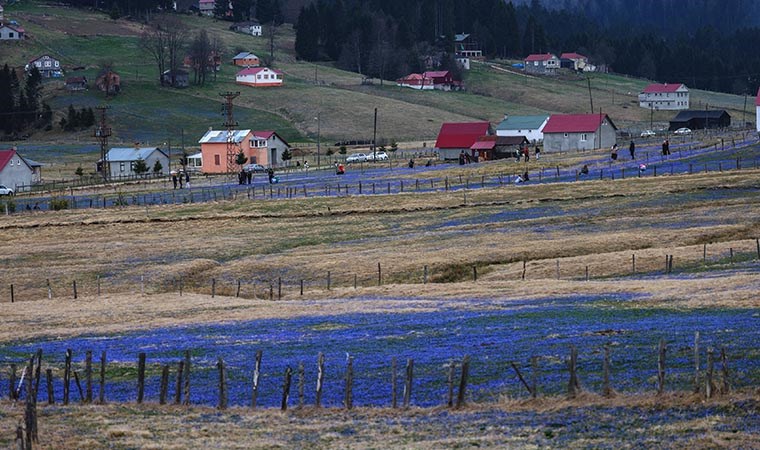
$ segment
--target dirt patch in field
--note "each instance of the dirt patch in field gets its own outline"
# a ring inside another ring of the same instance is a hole
[[[88,36],[137,36],[144,30],[144,25],[137,23],[122,21],[115,21],[102,17],[84,15],[80,18],[67,17],[63,18],[55,15],[41,14],[23,14],[18,14],[22,21],[31,23],[49,30],[57,31],[67,35],[87,37]]]

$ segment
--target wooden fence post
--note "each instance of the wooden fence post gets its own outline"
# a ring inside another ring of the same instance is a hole
[[[423,284],[427,284],[428,280],[428,266],[426,265],[424,265],[423,272]]]
[[[186,349],[185,353],[184,368],[184,396],[183,405],[190,405],[190,384],[191,362],[190,351]]]
[[[331,271],[328,271],[327,274],[327,290],[330,290],[331,288]]]
[[[288,403],[290,387],[291,383],[292,371],[291,367],[287,367],[285,373],[283,387],[281,403],[281,410],[286,412]]]
[[[65,355],[64,377],[63,396],[63,404],[68,406],[69,400],[70,386],[71,368],[72,350],[67,348]]]
[[[707,368],[706,372],[705,393],[705,397],[708,399],[712,398],[715,388],[713,374],[714,376],[713,369],[714,369],[713,362],[713,349],[708,347],[707,352]]]
[[[477,270],[477,266],[474,265],[472,266],[473,270],[473,282],[477,282],[477,275],[478,277]]]
[[[76,281],[75,279],[72,283],[73,289],[73,298],[76,299],[78,298],[77,291],[77,286]]]
[[[579,384],[577,376],[577,350],[575,346],[571,344],[570,349],[570,357],[568,361],[568,368],[570,373],[570,377],[568,385],[568,398],[575,398],[579,390]]]
[[[408,358],[406,368],[406,375],[403,396],[403,405],[404,409],[409,408],[410,404],[412,391],[413,381],[413,368],[414,362],[412,358]]]
[[[218,406],[217,406],[219,410],[225,410],[227,407],[227,392],[225,372],[225,365],[222,358],[218,357],[217,365],[219,378],[218,385],[219,398],[218,399]]]
[[[728,367],[727,360],[726,351],[725,347],[722,347],[720,352],[721,364],[722,389],[721,393],[724,395],[728,394],[730,390],[729,377]]]
[[[253,374],[252,377],[252,395],[251,408],[255,409],[257,405],[257,400],[259,391],[261,371],[261,367],[262,357],[263,353],[262,350],[257,350],[255,357]]]
[[[26,442],[26,446],[27,450],[31,450],[33,443],[38,442],[37,422],[36,401],[36,397],[33,386],[32,374],[34,362],[34,357],[32,357],[26,369],[28,374],[25,385],[26,391],[25,414]]]
[[[16,399],[16,392],[15,390],[17,373],[16,375],[16,364],[10,364],[9,395],[9,399],[12,401]]]
[[[10,284],[10,299],[11,303],[14,303],[14,285],[12,284]]]
[[[305,385],[305,372],[304,363],[301,361],[298,366],[298,408],[301,409],[304,407],[304,401],[305,391],[304,393]]]
[[[46,279],[46,284],[47,290],[48,300],[52,300],[52,290],[51,286],[50,281],[49,279]],[[760,256],[760,251],[759,254]]]
[[[455,362],[452,358],[450,361],[447,381],[448,389],[447,405],[449,408],[453,407],[454,380],[455,374],[455,370],[456,366]]]
[[[178,363],[178,367],[176,379],[174,404],[178,406],[181,402],[182,392],[182,384],[184,368],[184,361],[180,360]]]
[[[141,274],[140,279],[140,290],[141,296],[144,296],[145,294],[145,287],[144,274]]]
[[[560,280],[561,278],[560,266],[560,262],[558,258],[556,261],[556,276],[557,280]]]
[[[381,286],[382,284],[382,276],[381,263],[379,262],[377,263],[378,275],[378,286]]]
[[[300,295],[303,296],[304,288],[304,281],[302,278],[300,281]]]
[[[46,369],[46,380],[47,388],[48,404],[55,404],[53,384],[53,378],[52,369]]]
[[[237,285],[235,297],[238,298],[239,298],[241,289],[241,281],[239,278],[237,281]]]
[[[458,394],[457,396],[456,409],[459,409],[465,405],[465,400],[466,388],[468,380],[469,373],[470,355],[465,355],[462,361],[462,368],[460,381]]]
[[[694,338],[694,369],[693,388],[695,393],[700,393],[700,372],[699,349],[699,332],[697,331]]]
[[[167,393],[168,389],[169,377],[169,365],[164,365],[162,369],[162,373],[160,383],[159,404],[164,405],[166,404]]]
[[[612,391],[610,385],[610,348],[608,343],[604,348],[603,374],[603,395],[608,398],[612,396]]]
[[[146,353],[142,352],[138,354],[138,373],[137,396],[137,403],[140,404],[142,403],[144,395],[145,367],[146,361]]]
[[[85,359],[85,374],[86,390],[86,394],[85,403],[92,403],[92,395],[93,391],[92,378],[92,351],[87,349]]]
[[[703,256],[702,261],[704,265],[706,262],[706,255],[707,245],[705,242],[703,245]]]
[[[524,280],[525,280],[526,272],[526,266],[527,264],[525,260],[524,259],[523,263],[521,279]]]
[[[324,366],[325,358],[323,353],[319,352],[318,356],[317,367],[317,376],[316,395],[316,399],[315,404],[316,408],[321,408],[322,395],[324,379]]]
[[[353,377],[353,356],[349,355],[347,358],[347,366],[345,382],[345,390],[344,405],[347,410],[352,409],[353,403],[352,393]]]
[[[658,359],[658,395],[663,395],[665,388],[665,359],[667,346],[665,340],[661,339],[659,344]]]
[[[585,281],[588,282],[589,280],[589,267],[587,264],[585,267]]]
[[[211,293],[211,297],[214,298],[215,296],[216,279],[214,278],[212,278],[212,284]]]
[[[636,273],[636,258],[635,254],[632,254],[632,274],[635,275]]]
[[[392,357],[391,364],[391,404],[393,409],[397,408],[397,391],[397,361],[396,357]]]
[[[278,278],[278,300],[281,300],[282,298],[282,279],[280,275]]]

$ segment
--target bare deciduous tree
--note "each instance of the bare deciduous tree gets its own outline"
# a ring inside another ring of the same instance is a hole
[[[179,67],[182,61],[182,54],[186,45],[187,35],[186,27],[182,23],[180,19],[171,15],[164,14],[155,18],[151,28],[142,33],[138,46],[152,56],[158,66],[159,76],[159,82],[164,85],[163,73],[168,70],[171,75],[170,84],[174,85],[174,78]]]

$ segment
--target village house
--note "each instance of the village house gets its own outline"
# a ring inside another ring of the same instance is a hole
[[[96,79],[95,84],[98,89],[103,92],[109,95],[113,95],[117,94],[121,92],[120,75],[114,71],[108,70],[102,70]]]
[[[189,74],[187,71],[179,69],[175,71],[168,70],[164,71],[162,75],[162,81],[164,85],[173,87],[178,88],[185,88],[189,86]]]
[[[585,71],[588,64],[588,59],[586,56],[573,52],[568,53],[562,53],[560,56],[560,67],[570,69],[577,71]]]
[[[207,16],[213,16],[215,7],[215,0],[199,0],[198,7],[200,14]]]
[[[43,78],[49,78],[53,77],[56,78],[64,76],[60,61],[48,55],[44,55],[30,61],[25,67],[25,69],[28,73],[34,66],[38,69]]]
[[[524,61],[524,69],[527,73],[546,75],[555,75],[560,67],[560,61],[555,54],[547,53],[545,54],[532,54],[526,57]]]
[[[649,109],[660,110],[685,110],[689,109],[689,90],[684,84],[680,83],[670,84],[666,83],[664,84],[649,84],[639,95],[639,101],[640,107]]]
[[[425,90],[433,90],[433,80],[429,78],[424,78],[422,74],[413,73],[401,78],[396,80],[397,86],[402,87],[406,87],[414,89]]]
[[[552,115],[543,129],[544,139],[544,150],[548,152],[557,151],[580,150],[587,150],[612,147],[616,142],[616,134],[617,128],[606,114],[572,114],[568,115]]]
[[[260,64],[260,60],[255,54],[248,52],[241,52],[232,58],[233,65],[245,67],[258,67]]]
[[[198,172],[202,171],[202,152],[198,152],[187,156],[186,164],[185,167],[187,171],[194,172]]]
[[[0,150],[0,184],[10,188],[17,192],[23,189],[28,189],[29,186],[40,181],[39,170],[35,170],[29,162],[19,154],[15,148]]]
[[[442,90],[446,91],[463,89],[460,81],[454,80],[450,71],[428,71],[421,74],[411,74],[397,80],[397,86],[423,90]]]
[[[284,162],[282,156],[286,149],[290,149],[289,144],[274,131],[253,131],[249,130],[233,130],[229,140],[234,144],[235,155],[241,152],[247,157],[247,164],[258,164],[270,167],[277,167],[282,166]],[[225,130],[209,130],[199,141],[201,148],[201,168],[203,173],[228,173],[227,137],[229,133]],[[236,165],[232,170],[237,170]]]
[[[108,165],[111,178],[128,177],[133,177],[138,175],[135,171],[135,164],[140,160],[144,161],[148,170],[147,175],[154,174],[153,169],[157,161],[161,162],[162,169],[160,174],[168,172],[169,164],[169,156],[159,148],[148,148],[132,147],[130,148],[111,148],[107,153],[106,160]],[[102,160],[98,162],[98,167],[102,168]]]
[[[18,25],[9,24],[5,24],[0,21],[0,41],[12,41],[23,40],[25,37],[25,32],[24,28]]]
[[[242,70],[236,74],[236,84],[258,87],[264,87],[281,86],[283,83],[283,75],[281,71],[271,69],[264,67],[251,67]]]
[[[729,128],[731,124],[731,116],[724,110],[690,110],[686,111],[681,111],[669,122],[669,130],[674,131],[680,128],[688,128],[692,130],[705,129],[712,129]]]
[[[472,59],[479,60],[484,60],[480,45],[472,39],[470,34],[464,33],[454,35],[454,55],[455,59],[463,69],[468,70],[470,69],[470,62]]]
[[[65,84],[66,89],[70,91],[82,91],[88,88],[87,80],[85,76],[80,76],[76,77],[70,77],[66,79]]]
[[[470,122],[468,123],[444,123],[441,127],[435,145],[437,151],[440,159],[447,160],[454,160],[458,159],[461,153],[472,154],[471,148],[481,136],[494,135],[489,122]]]
[[[522,136],[526,137],[529,141],[534,143],[543,141],[543,130],[550,116],[545,114],[544,115],[516,116],[505,115],[504,120],[497,125],[496,130],[496,135],[501,136],[506,136],[517,137]]]
[[[233,24],[230,28],[231,30],[246,34],[253,36],[262,36],[262,26],[259,22],[254,20],[255,21],[250,21],[240,22]]]

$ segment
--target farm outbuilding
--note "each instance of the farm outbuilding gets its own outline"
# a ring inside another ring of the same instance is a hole
[[[724,110],[690,110],[679,112],[670,122],[669,130],[674,131],[680,128],[688,128],[693,130],[702,129],[728,128],[731,124],[731,116]]]
[[[589,150],[597,148],[605,148],[610,147],[616,143],[616,134],[617,128],[606,114],[572,114],[568,115],[552,115],[543,130],[545,151]]]
[[[494,134],[489,122],[467,122],[465,123],[446,123],[442,124],[435,146],[439,154],[439,158],[445,160],[456,160],[462,152],[469,154],[471,153],[471,148],[480,137]]]

